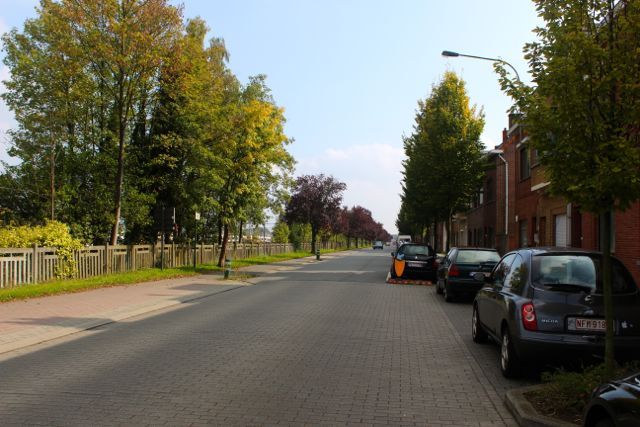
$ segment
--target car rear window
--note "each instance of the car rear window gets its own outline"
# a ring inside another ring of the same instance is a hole
[[[601,257],[594,255],[568,254],[543,254],[532,257],[532,281],[535,286],[553,287],[553,285],[565,287],[557,289],[568,290],[573,286],[577,289],[585,289],[601,291],[602,285]],[[621,262],[616,259],[612,259],[612,291],[617,294],[635,292],[637,288],[630,274]]]
[[[457,256],[456,262],[461,263],[480,263],[492,261],[497,263],[501,259],[497,252],[480,250],[476,251],[468,250],[460,250]]]
[[[405,245],[403,248],[403,253],[406,255],[426,255],[428,256],[433,255],[433,251],[431,247],[427,246],[417,245]]]

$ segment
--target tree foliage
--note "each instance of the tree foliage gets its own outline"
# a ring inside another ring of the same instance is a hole
[[[413,133],[404,139],[404,147],[407,158],[404,162],[402,204],[398,221],[398,225],[411,230],[401,230],[422,234],[422,230],[438,221],[449,221],[453,214],[465,209],[470,199],[480,186],[484,170],[480,138],[484,125],[483,114],[470,105],[464,82],[452,72],[447,72],[440,83],[432,87],[431,95],[424,101],[419,101]]]
[[[346,184],[338,181],[331,176],[320,175],[304,175],[298,178],[285,211],[285,218],[288,224],[298,223],[309,224],[311,228],[311,237],[312,251],[316,250],[316,239],[320,230],[331,230],[331,225],[340,213],[342,194],[346,188]]]
[[[597,0],[589,1],[564,0],[551,2],[535,0],[536,8],[545,25],[534,30],[539,39],[526,45],[524,51],[528,60],[534,86],[530,87],[509,79],[504,69],[496,64],[503,88],[515,99],[517,107],[523,114],[532,147],[537,151],[539,159],[550,182],[550,192],[563,196],[582,210],[598,214],[601,221],[601,239],[603,256],[605,308],[607,324],[605,362],[609,373],[613,369],[613,326],[610,259],[611,211],[625,209],[640,198],[640,143],[638,128],[640,113],[640,76],[638,72],[638,52],[640,48],[640,3],[632,1]]]
[[[194,211],[202,212],[204,228],[199,235],[211,238],[241,223],[264,223],[266,209],[279,214],[289,192],[293,160],[285,148],[291,141],[284,133],[284,110],[274,102],[263,75],[250,78],[248,84],[242,85],[227,66],[229,54],[221,37],[204,41],[209,30],[200,17],[181,23],[181,9],[172,6],[165,0],[113,0],[94,2],[86,0],[42,0],[37,17],[26,22],[22,32],[15,29],[3,37],[4,61],[11,72],[3,98],[16,116],[18,127],[11,132],[12,154],[22,160],[18,166],[6,166],[0,178],[0,203],[6,221],[37,224],[53,217],[69,224],[73,233],[97,244],[123,237],[127,242],[154,241],[161,230],[184,242],[195,227]]]

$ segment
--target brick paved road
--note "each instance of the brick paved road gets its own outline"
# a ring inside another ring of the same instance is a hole
[[[383,282],[389,265],[389,254],[370,251],[354,252],[261,277],[254,286],[242,287],[126,322],[111,324],[40,348],[0,359],[0,424],[7,425],[357,425],[499,426],[515,424],[502,402],[504,389],[516,385],[497,378],[497,355],[493,348],[468,346],[468,304],[445,305],[431,287],[388,285]]]

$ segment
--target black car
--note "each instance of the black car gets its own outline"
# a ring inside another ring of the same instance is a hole
[[[477,294],[473,304],[472,335],[474,342],[483,342],[490,336],[501,344],[500,364],[503,375],[509,377],[518,375],[522,363],[532,362],[541,363],[571,362],[603,357],[605,329],[601,263],[602,255],[597,252],[563,248],[527,248],[507,253],[500,261],[486,279],[482,273],[475,274],[476,279],[485,281],[484,286]],[[640,292],[629,272],[619,260],[612,258],[612,278],[615,356],[629,359],[640,354]]]
[[[584,427],[633,427],[640,426],[640,372],[629,377],[604,384],[595,389],[591,396],[589,403],[585,411],[584,422]]]
[[[473,298],[477,292],[482,286],[482,282],[475,280],[474,275],[478,272],[483,272],[488,276],[493,268],[501,258],[496,249],[482,248],[475,248],[467,247],[461,248],[455,247],[450,249],[446,256],[439,265],[437,272],[436,290],[438,294],[443,294],[446,302],[450,302],[460,296],[469,298]]]
[[[390,270],[390,274],[392,278],[424,277],[435,282],[436,268],[436,256],[435,252],[431,246],[426,244],[410,243],[405,243],[398,248],[396,252],[392,252],[393,261]]]

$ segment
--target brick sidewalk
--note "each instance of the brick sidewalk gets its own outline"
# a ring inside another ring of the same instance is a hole
[[[250,280],[223,280],[220,275],[200,275],[195,276],[104,288],[76,293],[51,296],[4,303],[0,303],[0,354],[48,341],[110,323],[162,309],[244,286],[251,285]],[[275,264],[247,267],[239,270],[245,273],[258,275],[274,271],[293,269],[316,258],[304,258]]]

